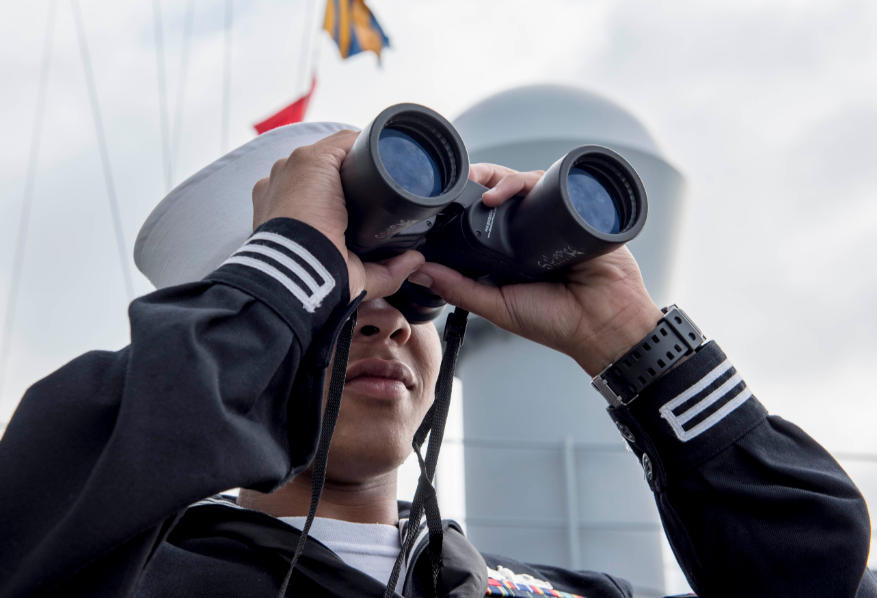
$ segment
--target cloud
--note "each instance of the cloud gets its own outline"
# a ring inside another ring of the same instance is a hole
[[[790,146],[784,179],[797,194],[797,199],[805,209],[815,209],[821,212],[823,207],[834,206],[834,212],[840,212],[836,206],[839,198],[877,191],[877,145],[874,141],[877,137],[877,106],[872,102],[863,103],[838,103],[832,112],[807,124]],[[867,206],[858,206],[857,211],[847,214],[854,220],[842,223],[832,219],[838,228],[860,225],[863,218],[872,215],[870,210],[862,211]]]
[[[310,117],[363,125],[385,107],[404,100],[426,104],[451,117],[488,95],[522,83],[551,82],[577,85],[611,96],[640,116],[688,178],[690,193],[678,263],[677,300],[725,347],[756,387],[771,388],[812,371],[814,360],[833,371],[855,354],[869,362],[877,359],[867,340],[873,328],[874,281],[867,266],[875,255],[870,202],[875,185],[873,137],[877,131],[875,6],[853,1],[608,1],[542,0],[537,8],[526,0],[374,0],[371,4],[393,41],[380,69],[370,53],[342,62],[325,34],[317,32],[319,82]],[[68,4],[61,3],[38,179],[24,295],[28,305],[17,328],[16,354],[37,366],[16,369],[16,382],[2,397],[3,406],[14,402],[22,388],[66,359],[95,346],[116,347],[127,337],[125,306],[88,99]],[[164,193],[151,4],[82,2],[129,252],[140,223]],[[233,144],[253,138],[251,124],[295,98],[300,55],[301,3],[270,1],[236,5],[231,107]],[[17,2],[0,23],[0,73],[9,84],[0,89],[2,207],[0,211],[0,279],[9,280],[33,117],[46,6]],[[177,182],[219,156],[224,2],[197,3]],[[185,3],[163,3],[169,97],[175,99]],[[862,392],[855,383],[841,379],[836,389],[839,398]],[[51,258],[63,246],[77,265]],[[73,227],[64,231],[53,214],[67,215]],[[150,286],[137,275],[137,292],[146,292]],[[89,232],[87,245],[74,229]],[[788,415],[807,417],[803,408]]]

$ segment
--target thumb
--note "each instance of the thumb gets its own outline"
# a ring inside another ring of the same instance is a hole
[[[411,282],[427,287],[448,303],[482,317],[505,329],[509,329],[511,318],[501,290],[475,281],[448,267],[435,263],[426,263],[407,279]]]
[[[366,300],[389,296],[396,292],[409,275],[420,267],[424,262],[424,256],[416,251],[411,250],[382,262],[367,262],[362,264],[365,276],[365,289],[367,293]]]

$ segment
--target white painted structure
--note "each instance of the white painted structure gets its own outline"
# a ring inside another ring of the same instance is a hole
[[[466,392],[463,404],[465,480],[465,520],[470,540],[483,551],[507,555],[518,560],[614,573],[634,583],[638,596],[664,596],[663,534],[654,502],[635,458],[628,454],[618,432],[605,412],[605,401],[590,388],[589,377],[569,358],[504,332],[480,319],[470,324],[457,373]],[[454,123],[467,145],[472,162],[494,162],[520,170],[545,169],[571,149],[584,144],[602,144],[620,153],[637,169],[645,184],[649,201],[649,219],[642,235],[630,245],[642,268],[648,289],[659,305],[669,301],[668,288],[684,188],[683,177],[668,161],[643,124],[612,101],[579,89],[543,85],[513,89],[484,100],[463,113]],[[436,479],[441,492],[443,478]]]

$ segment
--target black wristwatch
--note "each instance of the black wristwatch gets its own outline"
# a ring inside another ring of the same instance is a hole
[[[592,380],[592,385],[612,406],[617,407],[628,404],[636,398],[641,392],[670,368],[682,357],[692,353],[706,341],[705,337],[684,311],[674,304],[661,310],[665,314],[654,329],[628,352],[614,363],[610,365]]]

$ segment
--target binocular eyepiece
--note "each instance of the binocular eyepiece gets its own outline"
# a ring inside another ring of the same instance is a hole
[[[467,149],[455,128],[436,112],[415,104],[400,104],[384,110],[363,130],[342,165],[341,176],[349,216],[346,237],[348,247],[366,261],[382,260],[410,249],[418,250],[430,261],[441,263],[482,282],[497,285],[552,280],[572,266],[609,252],[635,238],[645,225],[648,208],[645,190],[639,176],[624,158],[603,146],[589,145],[574,149],[553,164],[525,197],[516,197],[493,209],[484,205],[480,196],[488,189],[470,180]],[[436,319],[446,304],[428,289],[407,282],[389,300],[412,324]]]

